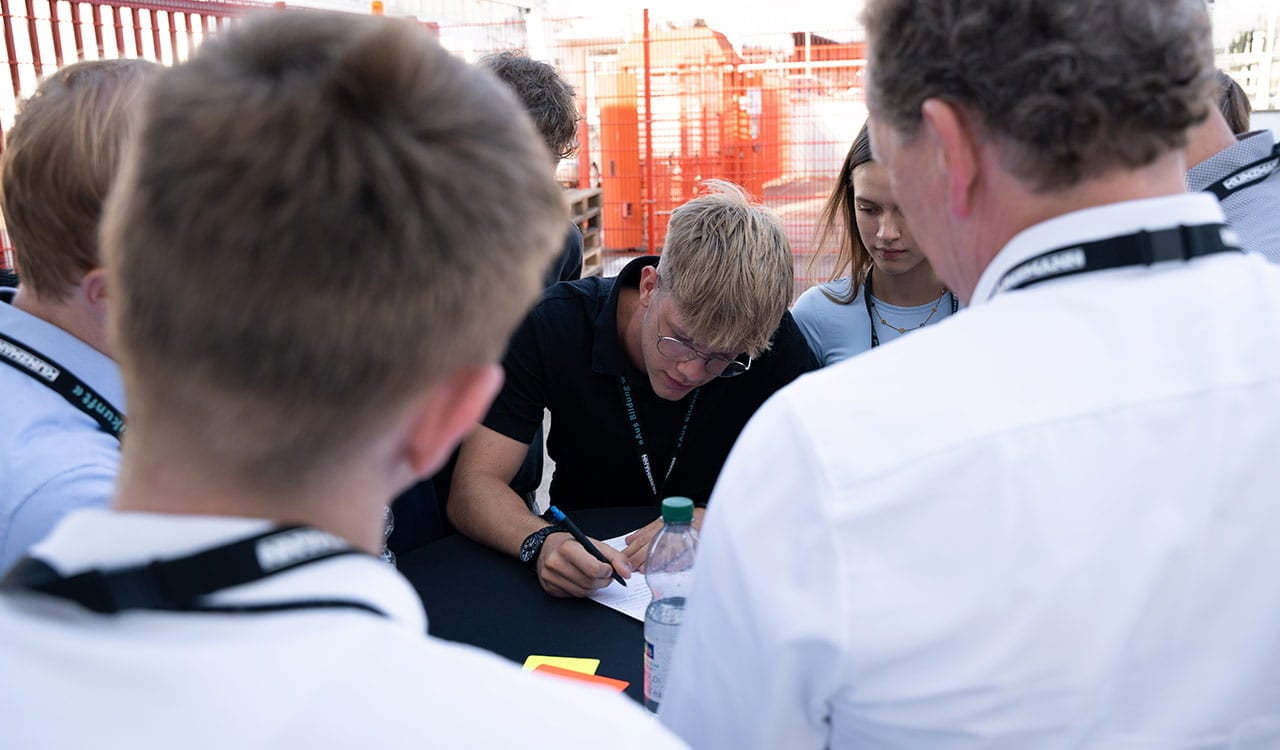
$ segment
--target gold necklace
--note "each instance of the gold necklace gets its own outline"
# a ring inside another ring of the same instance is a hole
[[[947,292],[945,289],[938,299],[934,303],[928,315],[922,322],[915,326],[911,327],[902,327],[896,326],[888,322],[884,317],[880,309],[872,298],[871,305],[880,321],[882,325],[897,331],[900,334],[904,334],[909,330],[918,330],[928,324],[937,311],[941,303],[946,296]]]

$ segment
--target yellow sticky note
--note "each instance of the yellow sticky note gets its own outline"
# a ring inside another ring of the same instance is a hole
[[[588,658],[564,657],[538,655],[530,655],[526,660],[523,666],[524,671],[531,671],[542,665],[546,665],[570,671],[588,675],[594,675],[600,664],[600,659]]]

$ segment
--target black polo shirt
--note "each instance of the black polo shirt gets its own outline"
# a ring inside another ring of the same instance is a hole
[[[590,278],[550,287],[513,337],[504,364],[506,382],[483,425],[521,442],[530,442],[541,424],[544,406],[552,413],[547,449],[556,466],[550,489],[552,501],[564,509],[657,504],[662,496],[685,495],[704,505],[733,444],[750,417],[768,397],[800,375],[819,366],[790,313],[784,315],[769,352],[754,361],[750,370],[739,377],[715,380],[697,389],[698,400],[689,414],[692,393],[677,403],[661,399],[650,388],[648,376],[630,364],[617,333],[617,303],[621,288],[638,288],[642,267],[658,264],[657,256],[633,259],[615,279]],[[629,381],[637,415],[659,492],[655,498],[645,474],[623,396],[621,377]],[[689,422],[682,448],[667,480],[662,481],[687,413]]]

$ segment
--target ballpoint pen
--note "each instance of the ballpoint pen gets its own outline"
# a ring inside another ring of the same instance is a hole
[[[587,552],[600,561],[610,565],[612,578],[624,587],[628,584],[613,567],[610,561],[591,541],[580,528],[554,505],[549,507],[548,512],[553,520],[564,527],[567,532],[585,548]]]

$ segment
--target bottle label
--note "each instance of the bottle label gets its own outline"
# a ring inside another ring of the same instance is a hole
[[[657,650],[654,643],[646,639],[644,655],[644,694],[646,708],[655,713],[661,699],[663,685],[661,655],[655,655]]]

